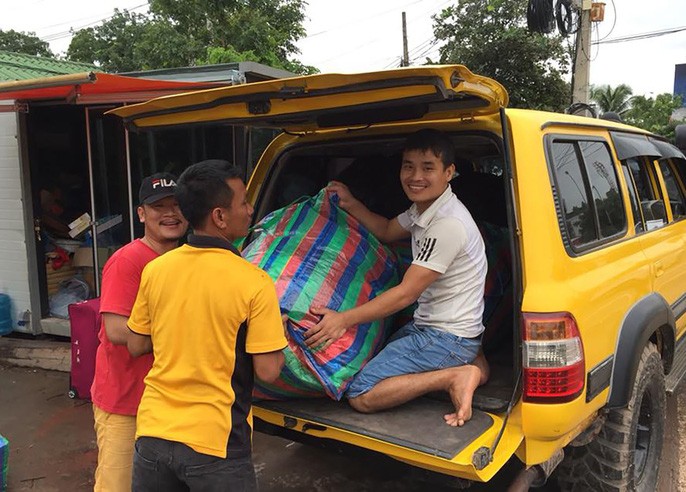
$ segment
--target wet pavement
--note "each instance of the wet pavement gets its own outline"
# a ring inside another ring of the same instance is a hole
[[[92,490],[92,479],[97,456],[91,406],[88,402],[68,399],[68,373],[38,369],[0,366],[0,433],[10,440],[9,492],[16,492],[28,490],[50,492],[76,492]],[[321,491],[332,492],[399,491],[403,492],[431,490],[437,492],[459,489],[462,483],[433,475],[423,475],[410,467],[383,456],[362,452],[350,454],[310,447],[283,439],[256,433],[254,440],[254,459],[261,491]],[[660,492],[686,491],[686,441],[679,436],[686,436],[686,392],[682,389],[679,395],[668,398],[668,433],[663,454]],[[491,482],[470,487],[472,491],[492,491],[505,490],[519,464],[514,461]],[[557,490],[550,485],[543,490]]]

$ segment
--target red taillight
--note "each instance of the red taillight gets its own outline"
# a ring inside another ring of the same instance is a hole
[[[523,400],[529,402],[550,403],[571,401],[580,395],[583,390],[585,382],[585,370],[583,346],[575,319],[571,314],[566,313],[523,313],[523,363],[524,383]]]

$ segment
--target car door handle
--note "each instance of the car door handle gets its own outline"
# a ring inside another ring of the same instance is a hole
[[[663,263],[660,261],[658,261],[654,263],[654,265],[655,277],[659,277],[663,275],[664,271]]]

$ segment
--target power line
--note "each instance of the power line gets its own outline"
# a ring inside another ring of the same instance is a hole
[[[365,20],[398,11],[408,6],[420,3],[425,3],[427,0],[415,0],[415,1],[369,16],[365,16],[364,19],[358,19],[324,30],[312,34],[301,39],[300,41],[304,40],[330,32],[360,21]],[[333,54],[322,60],[318,60],[312,63],[316,65],[333,60],[368,47],[386,37],[380,34],[372,39],[366,40],[363,44],[350,48],[345,51]],[[409,16],[407,21],[408,29],[425,15],[431,12],[438,13],[448,4],[454,0],[444,0],[426,8],[421,13]],[[389,63],[389,65],[395,66],[400,57],[395,56],[378,58],[378,61]],[[425,48],[425,43],[431,42],[431,37],[408,51],[412,59],[414,53]]]
[[[337,25],[328,29],[323,30],[306,36],[301,39],[308,39],[314,37],[349,26],[349,25],[358,23],[360,19],[358,18],[342,24]],[[364,20],[369,20],[392,12],[396,12],[399,10],[412,5],[422,2],[424,0],[416,0],[397,7],[387,10],[371,15],[364,17]]]
[[[623,36],[615,38],[597,41],[592,44],[609,44],[632,41],[651,38],[658,37],[683,31],[686,31],[686,26],[679,27],[671,28],[661,30],[644,33]]]
[[[71,29],[67,31],[63,31],[39,37],[44,41],[49,42],[64,38],[73,36],[74,32],[85,28],[105,22],[113,18],[114,14],[112,14],[104,18],[100,18],[94,21],[75,27],[69,28]],[[122,9],[130,12],[148,6],[148,2],[143,3],[134,7]],[[58,25],[63,25],[71,22],[66,22]]]

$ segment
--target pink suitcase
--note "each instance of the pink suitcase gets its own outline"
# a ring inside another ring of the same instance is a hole
[[[69,397],[90,400],[90,390],[94,377],[96,353],[99,342],[98,334],[101,322],[101,317],[99,312],[100,304],[99,297],[81,302],[69,305],[68,310],[70,320],[71,340],[71,365]]]

